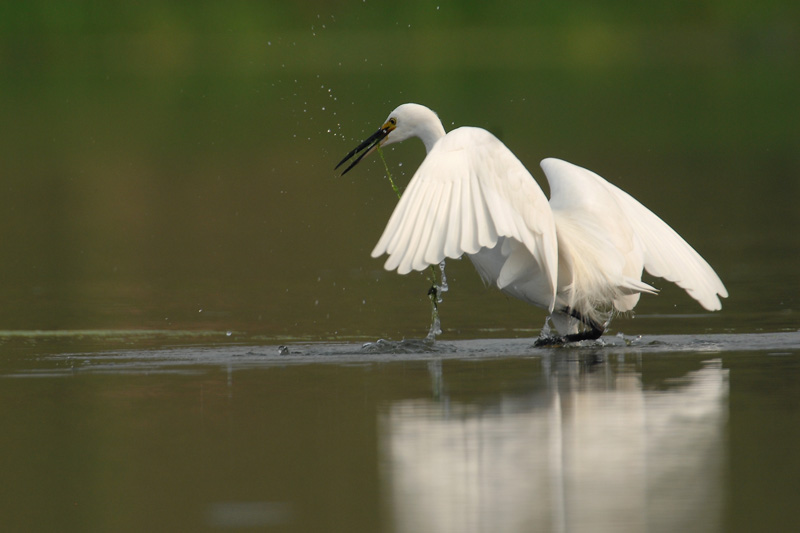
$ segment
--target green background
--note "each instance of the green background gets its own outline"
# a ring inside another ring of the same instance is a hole
[[[369,255],[396,201],[375,156],[342,179],[334,176],[333,165],[402,102],[418,102],[437,110],[447,129],[463,125],[483,126],[502,138],[547,190],[537,161],[553,155],[590,168],[631,193],[667,221],[708,259],[732,293],[721,313],[694,320],[648,320],[648,316],[699,314],[703,310],[680,290],[656,280],[661,296],[642,298],[635,323],[624,317],[614,324],[631,333],[779,329],[797,323],[800,136],[797,90],[800,80],[798,5],[792,2],[428,2],[312,2],[5,2],[0,5],[0,125],[0,329],[232,331],[267,339],[419,336],[428,329],[427,282],[422,275],[396,276]],[[467,261],[450,261],[451,289],[442,308],[446,336],[534,335],[545,314],[484,288]],[[385,153],[398,180],[405,184],[425,154],[420,142],[410,141]]]

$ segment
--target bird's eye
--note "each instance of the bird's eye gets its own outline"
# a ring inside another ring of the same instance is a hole
[[[394,126],[395,126],[397,122],[395,118],[393,117],[389,119],[389,123]]]

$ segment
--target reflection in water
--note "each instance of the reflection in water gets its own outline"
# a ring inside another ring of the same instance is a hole
[[[448,400],[440,366],[430,365],[436,400],[404,400],[392,404],[381,420],[384,485],[395,531],[458,532],[483,531],[713,531],[719,528],[724,457],[723,432],[727,417],[728,373],[719,360],[707,361],[702,369],[691,372],[665,389],[643,390],[641,375],[634,365],[602,363],[589,368],[577,361],[544,361],[542,382],[523,396],[505,396],[489,405]]]

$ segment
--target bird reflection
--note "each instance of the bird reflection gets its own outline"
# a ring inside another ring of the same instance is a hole
[[[434,399],[401,400],[390,405],[381,417],[382,470],[394,531],[460,532],[483,531],[643,531],[718,530],[721,507],[724,426],[727,418],[728,372],[718,359],[704,362],[701,369],[670,379],[657,389],[643,387],[640,360],[598,353],[547,357],[541,360],[541,385],[520,396],[498,396],[490,405],[450,400],[440,364],[429,364]]]

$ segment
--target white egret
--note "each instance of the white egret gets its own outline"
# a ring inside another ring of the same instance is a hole
[[[562,336],[539,340],[543,344],[600,338],[614,312],[632,311],[642,293],[657,293],[655,288],[641,280],[643,270],[677,284],[709,311],[721,309],[720,297],[727,297],[726,288],[709,264],[674,230],[634,198],[591,171],[558,159],[547,158],[540,162],[551,189],[550,203],[529,172],[507,147],[484,128],[462,127],[446,133],[436,113],[419,104],[403,104],[392,111],[383,126],[344,158],[336,168],[362,152],[344,171],[343,175],[377,147],[417,137],[423,141],[428,154],[408,184],[371,256],[389,255],[384,268],[403,274],[467,254],[484,281],[523,301],[549,311],[552,322]]]

